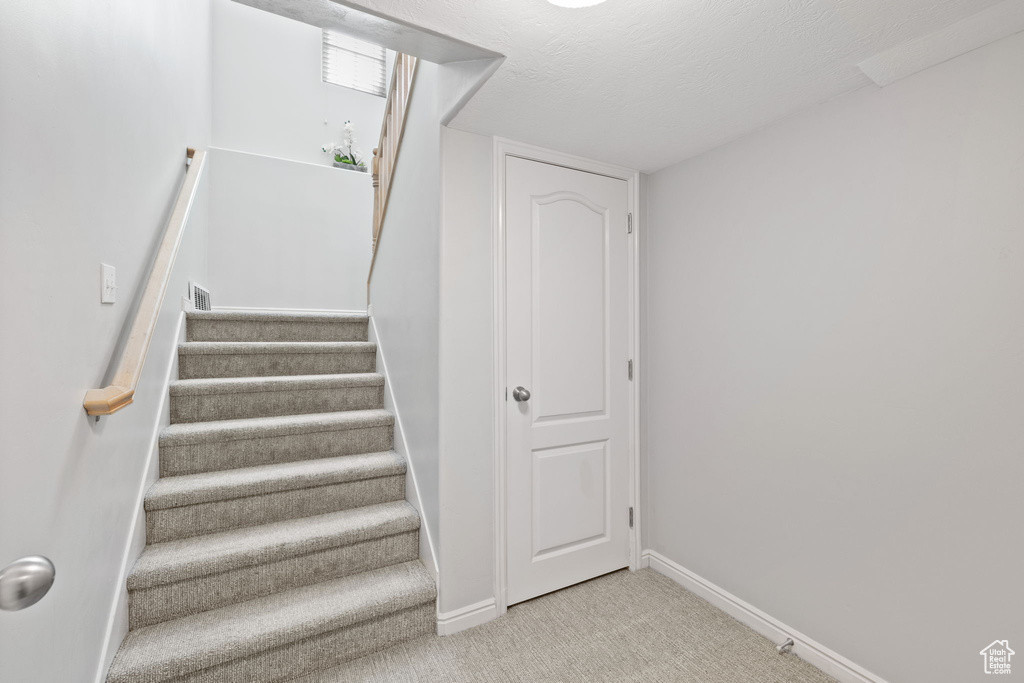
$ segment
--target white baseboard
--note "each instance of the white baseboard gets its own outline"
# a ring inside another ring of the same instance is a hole
[[[641,568],[647,567],[669,578],[775,643],[781,643],[791,637],[795,644],[791,652],[842,683],[887,683],[884,679],[868,671],[796,630],[791,628],[721,588],[652,550],[645,550],[641,557]]]
[[[213,306],[212,311],[219,312],[250,313],[255,312],[282,313],[308,313],[352,315],[367,315],[367,310],[329,309],[284,308],[246,307],[231,307]]]
[[[146,530],[144,506],[144,495],[158,477],[159,434],[169,423],[169,392],[167,388],[172,378],[177,376],[178,362],[178,342],[185,341],[186,309],[179,313],[175,335],[176,343],[171,346],[171,356],[168,361],[154,423],[151,435],[146,464],[139,484],[135,508],[136,514],[128,535],[106,629],[106,635],[96,676],[95,683],[104,683],[111,662],[128,630],[128,595],[126,581],[129,572],[146,545]]]
[[[452,635],[496,619],[498,615],[496,602],[494,598],[489,599],[446,613],[438,612],[437,623],[437,633],[441,636]]]
[[[419,513],[421,522],[419,540],[421,561],[436,582],[438,578],[439,566],[431,529],[423,512],[422,498],[418,487],[414,463],[410,457],[399,410],[393,394],[385,357],[374,319],[371,315],[368,328],[369,340],[377,344],[377,371],[385,376],[384,407],[395,415],[394,436],[395,451],[405,458],[407,466],[407,478],[406,497]]]

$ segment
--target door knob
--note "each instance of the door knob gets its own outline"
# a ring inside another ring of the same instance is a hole
[[[526,402],[530,400],[531,394],[528,390],[521,386],[517,386],[512,393],[514,399],[518,402]]]
[[[53,583],[55,574],[54,566],[49,559],[39,556],[32,556],[22,558],[0,570],[0,609],[11,611],[23,609],[36,603],[48,592]]]

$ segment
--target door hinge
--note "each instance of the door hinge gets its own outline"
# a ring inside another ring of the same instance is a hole
[[[629,528],[633,528],[634,526],[634,509],[633,507],[629,507]]]
[[[633,360],[631,358],[628,362],[628,378],[631,382],[632,381],[634,376],[633,364]]]
[[[627,213],[627,233],[632,235],[633,229],[633,218],[632,213]]]

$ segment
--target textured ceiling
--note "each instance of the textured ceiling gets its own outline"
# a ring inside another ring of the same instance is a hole
[[[872,83],[856,64],[902,43],[936,31],[997,4],[1000,0],[614,0],[586,9],[560,9],[543,0],[346,0],[346,4],[365,7],[506,55],[508,59],[452,122],[452,127],[488,135],[498,135],[646,171],[654,171],[721,144],[799,110]]]

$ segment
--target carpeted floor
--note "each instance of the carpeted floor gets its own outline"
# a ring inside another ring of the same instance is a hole
[[[621,571],[510,608],[506,617],[450,637],[426,636],[329,671],[298,679],[295,683],[495,683],[527,682],[536,683],[667,681],[686,683],[828,683],[834,680],[793,655],[778,655],[772,643],[663,576],[647,569],[634,573]]]

